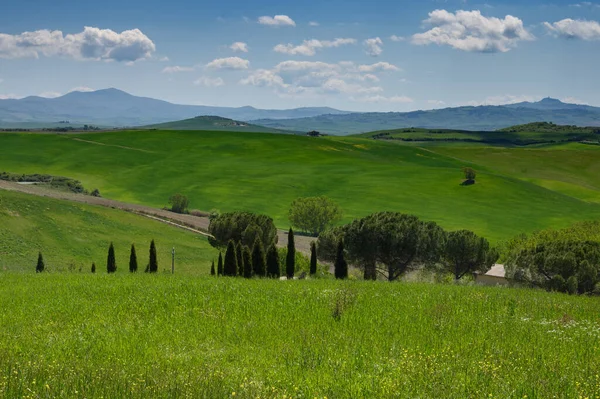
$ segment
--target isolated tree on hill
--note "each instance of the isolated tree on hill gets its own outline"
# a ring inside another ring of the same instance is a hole
[[[474,182],[476,177],[476,171],[470,167],[464,167],[463,170],[464,176],[466,181]]]
[[[131,248],[129,264],[129,270],[132,274],[133,273],[137,272],[138,267],[137,258],[136,252],[134,244],[132,244]]]
[[[288,239],[286,259],[286,277],[289,279],[293,279],[295,271],[295,249],[294,234],[292,228],[290,228],[288,234]]]
[[[244,275],[244,271],[243,250],[243,245],[240,240],[237,244],[236,249],[238,271],[237,275],[239,276],[243,276]]]
[[[277,243],[277,230],[272,219],[267,216],[254,214],[246,212],[234,212],[221,214],[215,217],[210,220],[209,233],[213,236],[209,238],[209,243],[214,247],[221,249],[226,248],[230,239],[236,242],[241,241],[243,245],[252,246],[257,236],[260,236],[261,240],[266,247]]]
[[[156,273],[158,270],[157,252],[156,249],[155,242],[153,239],[151,242],[149,253],[149,272],[152,273]]]
[[[244,268],[244,275],[242,275],[246,278],[252,278],[253,274],[252,260],[252,256],[250,248],[247,246],[243,246],[242,253]]]
[[[180,213],[181,214],[186,213],[189,203],[187,196],[178,193],[173,195],[169,198],[169,203],[171,206],[171,211],[176,213]]]
[[[217,270],[218,276],[223,276],[224,271],[223,270],[223,259],[222,254],[223,253],[219,252],[218,262],[218,266]]]
[[[225,254],[224,263],[224,275],[226,276],[233,277],[237,276],[238,272],[237,259],[234,241],[230,240]]]
[[[267,277],[272,278],[279,278],[281,274],[281,270],[279,254],[276,246],[272,244],[269,248],[267,255]]]
[[[490,248],[489,242],[485,238],[479,237],[473,232],[466,230],[462,230],[448,233],[446,247],[444,252],[445,264],[446,270],[454,274],[455,280],[461,279],[465,274],[477,271],[485,273],[491,268],[498,258],[497,252]]]
[[[331,227],[342,218],[342,213],[337,203],[324,195],[319,197],[309,197],[296,199],[291,205],[288,216],[290,222],[292,226],[303,231],[307,232],[316,237],[322,232]]]
[[[215,271],[215,263],[213,259],[210,272],[211,276],[215,276],[216,272]]]
[[[317,251],[316,244],[313,240],[310,245],[311,254],[310,263],[310,275],[313,276],[317,273]]]
[[[111,242],[109,247],[107,259],[107,271],[108,273],[112,273],[116,272],[117,268],[114,247],[112,242]]]
[[[257,237],[254,243],[252,253],[252,263],[254,274],[259,277],[266,277],[266,262],[263,244],[259,237]]]
[[[44,271],[45,267],[44,260],[43,262],[43,257],[41,251],[40,251],[38,255],[38,258],[36,266],[36,273],[40,273]]]
[[[96,267],[95,263],[92,263],[91,269],[91,273],[93,273],[93,275],[96,271]]]
[[[334,265],[335,271],[334,271],[336,279],[346,279],[348,276],[348,264],[345,259],[344,254],[344,248],[343,241],[339,240],[338,244],[337,249],[336,259]]]

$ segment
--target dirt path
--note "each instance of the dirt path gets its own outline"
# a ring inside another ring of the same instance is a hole
[[[26,185],[0,180],[0,189],[19,192],[51,198],[76,202],[118,209],[146,216],[158,221],[191,231],[206,236],[210,222],[207,216],[198,216],[179,214],[164,210],[143,205],[122,202],[105,198],[67,192],[59,191],[40,185]],[[316,239],[312,237],[295,236],[295,245],[297,250],[306,254],[310,254],[310,242]],[[278,246],[283,247],[287,245],[287,231],[278,230]]]

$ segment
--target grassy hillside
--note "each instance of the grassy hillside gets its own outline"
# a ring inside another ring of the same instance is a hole
[[[92,262],[96,263],[98,273],[106,273],[107,250],[110,242],[114,242],[116,253],[118,272],[128,272],[130,244],[135,242],[140,268],[144,269],[148,261],[150,240],[155,239],[157,245],[160,271],[171,268],[171,248],[175,246],[177,257],[176,271],[188,274],[207,274],[215,252],[204,237],[133,214],[117,210],[57,200],[0,190],[0,270],[34,271],[38,251],[42,251],[47,268],[51,271],[82,270],[89,273]]]
[[[416,398],[501,398],[598,397],[600,393],[600,329],[597,298],[575,297],[528,290],[412,284],[393,284],[322,280],[290,282],[162,275],[20,274],[0,273],[0,335],[7,338],[0,341],[0,397],[27,397],[146,398],[150,397],[235,398]]]
[[[172,130],[221,131],[252,132],[293,134],[293,132],[286,130],[280,130],[271,128],[233,120],[216,116],[199,116],[197,117],[183,120],[164,123],[146,126],[142,127],[145,129]]]
[[[288,225],[287,215],[290,203],[299,196],[326,195],[339,202],[345,214],[344,222],[380,210],[408,212],[439,223],[447,229],[471,229],[494,240],[506,239],[518,233],[549,227],[565,227],[574,221],[600,218],[600,205],[586,202],[587,197],[551,190],[497,169],[492,162],[482,166],[473,162],[479,173],[476,186],[462,187],[462,167],[471,164],[463,159],[460,153],[440,154],[424,149],[381,141],[353,138],[313,138],[287,135],[210,132],[149,131],[71,135],[0,134],[0,170],[16,173],[46,173],[79,179],[87,187],[97,187],[105,197],[160,207],[166,205],[170,195],[180,192],[189,196],[192,208],[207,210],[215,208],[221,211],[248,210],[272,215],[280,228]],[[592,145],[584,149],[567,147],[563,161],[568,164],[589,151],[600,150]],[[569,168],[548,161],[548,168]],[[543,159],[551,151],[533,152]],[[575,166],[564,173],[575,172]]]

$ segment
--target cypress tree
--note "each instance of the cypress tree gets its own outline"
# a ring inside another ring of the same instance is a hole
[[[227,276],[233,277],[237,276],[238,269],[237,266],[237,258],[235,249],[235,245],[233,241],[234,240],[230,240],[228,244],[224,260],[224,275]]]
[[[269,249],[267,255],[267,277],[272,278],[279,278],[281,273],[280,260],[278,251],[275,245],[272,245]]]
[[[293,279],[295,271],[295,253],[294,234],[292,228],[290,228],[288,234],[288,240],[286,260],[286,273],[287,279]]]
[[[92,263],[91,269],[91,273],[93,273],[93,275],[96,271],[96,267],[95,263]]]
[[[107,259],[107,271],[108,273],[112,273],[116,272],[117,268],[114,247],[112,242],[111,242],[109,247]]]
[[[138,267],[137,260],[136,252],[134,244],[132,244],[131,249],[129,265],[129,271],[133,273],[136,272],[137,272]]]
[[[36,273],[40,273],[44,271],[45,267],[42,254],[41,251],[40,251],[38,255],[38,258],[36,266]]]
[[[153,241],[152,239],[149,252],[149,272],[152,273],[156,273],[158,270],[158,265],[156,248],[154,239]]]
[[[341,239],[338,243],[336,259],[334,265],[335,271],[334,271],[336,279],[346,279],[348,276],[348,265],[344,257],[344,247],[343,242]]]
[[[223,274],[223,259],[221,251],[219,254],[218,262],[218,266],[217,270],[218,276],[222,276]]]
[[[243,253],[244,273],[244,277],[247,278],[252,278],[253,274],[252,262],[251,257],[252,257],[250,249],[248,246],[244,246],[243,249]]]
[[[263,244],[259,236],[257,236],[254,243],[252,251],[252,263],[254,274],[259,277],[266,277],[266,262]]]
[[[215,264],[214,259],[212,262],[210,274],[212,275],[210,276],[215,276]]]
[[[313,241],[310,246],[311,251],[310,268],[310,275],[313,276],[317,273],[317,254],[316,243]]]
[[[238,243],[236,247],[236,251],[238,270],[238,276],[243,276],[244,274],[244,270],[243,253],[243,246],[241,241],[238,241]]]

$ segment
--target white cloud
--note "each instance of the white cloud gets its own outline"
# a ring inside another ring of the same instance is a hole
[[[372,38],[364,40],[364,44],[366,48],[366,53],[371,56],[375,57],[379,56],[382,52],[383,51],[382,47],[383,43],[381,39],[378,37],[374,38]]]
[[[393,36],[390,36],[390,40],[391,40],[395,42],[401,42],[407,40],[404,37],[395,35],[391,35]]]
[[[270,26],[296,26],[296,23],[289,16],[285,15],[276,15],[273,17],[267,16],[263,16],[259,17],[258,22],[260,24]]]
[[[381,95],[375,95],[371,96],[353,98],[355,101],[371,103],[400,103],[405,104],[412,103],[415,101],[411,98],[406,96],[394,96],[388,97]]]
[[[250,74],[247,78],[241,80],[240,83],[244,85],[251,85],[261,87],[286,87],[282,77],[278,75],[274,72],[270,70],[260,69]]]
[[[165,56],[161,58],[158,60],[161,62],[166,62],[170,61],[169,57]]]
[[[246,43],[242,42],[236,42],[229,46],[229,47],[232,51],[237,52],[242,52],[247,53],[248,51],[248,47]]]
[[[10,93],[12,94],[0,94],[0,100],[14,99],[18,99],[19,97],[14,94]]]
[[[462,10],[452,13],[445,10],[435,10],[429,13],[429,18],[424,21],[425,25],[433,27],[429,30],[412,36],[412,43],[418,45],[427,45],[432,44],[447,45],[459,50],[471,52],[506,52],[517,45],[518,41],[535,40],[534,36],[524,28],[523,23],[519,18],[509,15],[502,19],[483,16],[479,10],[469,11]]]
[[[375,93],[383,91],[383,88],[377,86],[371,87],[366,87],[359,84],[355,84],[349,83],[344,80],[337,78],[331,78],[324,82],[321,87],[324,91],[329,92],[336,93],[355,94],[362,94]]]
[[[360,65],[358,68],[359,71],[364,72],[371,72],[379,70],[382,71],[400,71],[401,69],[394,65],[387,62],[379,62],[374,64],[368,65]]]
[[[77,86],[79,87],[75,87],[68,91],[71,92],[91,92],[95,91],[95,90],[89,87],[85,86]]]
[[[40,95],[39,93],[39,97],[50,98],[56,98],[61,96],[61,93],[59,92],[48,91],[44,92],[43,91]]]
[[[309,26],[316,27],[321,25],[318,22],[314,21],[310,21],[309,24]]]
[[[553,35],[569,39],[579,39],[588,41],[595,40],[600,40],[600,25],[597,21],[579,20],[575,20],[568,18],[554,23],[545,22],[544,25],[552,35]]]
[[[199,85],[209,87],[216,87],[223,86],[225,83],[223,79],[219,77],[215,78],[213,78],[202,76],[193,82],[195,86],[196,85]]]
[[[118,33],[108,29],[101,29],[93,27],[85,27],[83,32],[65,35],[60,31],[41,30],[30,32],[26,32],[16,35],[0,34],[0,58],[19,58],[32,57],[37,58],[41,55],[48,57],[55,56],[71,57],[77,59],[100,60],[130,62],[150,58],[156,49],[154,43],[138,29],[128,30]]]
[[[327,48],[339,47],[343,45],[355,44],[357,40],[350,38],[337,38],[331,41],[325,40],[318,40],[314,39],[310,40],[304,40],[301,45],[295,46],[289,43],[287,44],[280,44],[274,47],[274,51],[281,53],[292,55],[301,55],[312,56],[316,54],[316,50]]]
[[[194,71],[194,68],[192,67],[171,66],[170,66],[169,67],[165,67],[162,71],[162,73],[168,73],[170,74],[175,73],[186,72],[190,72]]]
[[[249,68],[249,61],[238,57],[228,57],[226,58],[222,58],[216,59],[207,64],[205,68],[214,69],[222,69],[241,70]]]
[[[481,101],[471,101],[467,102],[467,105],[475,106],[490,105],[500,105],[513,104],[523,102],[533,102],[538,101],[542,98],[538,96],[522,95],[512,95],[507,94],[507,95],[490,96]]]

